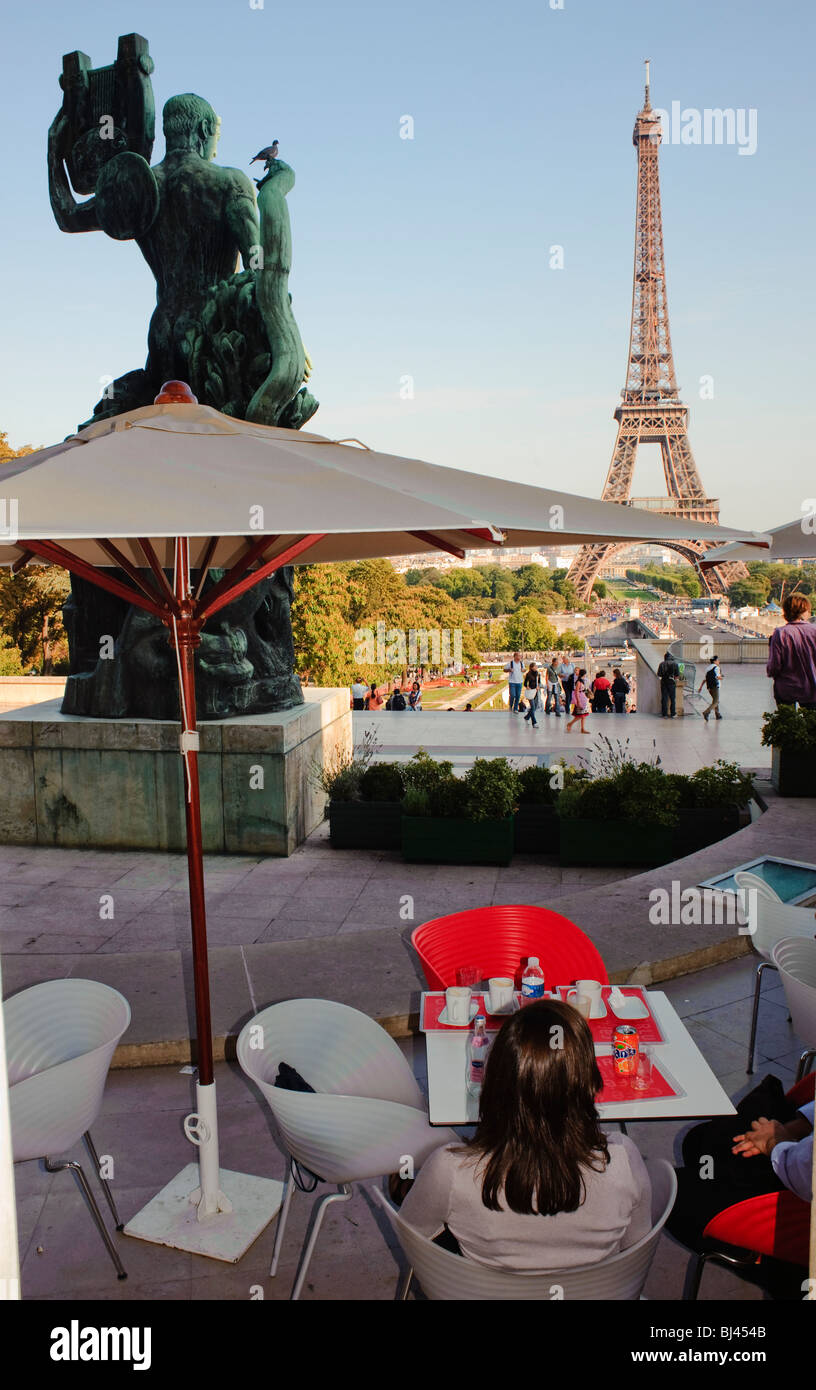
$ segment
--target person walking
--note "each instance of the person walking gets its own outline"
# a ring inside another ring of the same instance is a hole
[[[580,721],[582,734],[589,733],[584,724],[589,711],[589,700],[587,695],[585,682],[586,670],[582,667],[578,672],[575,680],[573,710],[573,717],[566,727],[567,732],[571,731],[576,722]]]
[[[563,654],[556,670],[562,685],[565,711],[568,715],[571,709],[575,680],[575,666],[567,654]]]
[[[594,713],[610,713],[613,707],[610,693],[611,689],[611,684],[603,668],[598,673],[591,686],[592,694],[592,709]]]
[[[765,672],[773,678],[774,697],[778,706],[796,705],[809,710],[816,710],[816,625],[812,622],[811,603],[803,595],[795,593],[788,596],[781,604],[787,625],[775,629],[769,640],[769,657]]]
[[[553,705],[557,719],[561,717],[561,709],[560,696],[561,692],[559,676],[555,666],[555,657],[552,656],[547,666],[545,674],[546,684],[546,691],[545,714],[549,714]]]
[[[422,712],[421,695],[421,687],[419,682],[415,680],[412,685],[408,698],[408,708],[414,711]]]
[[[525,722],[531,721],[533,727],[537,727],[536,712],[540,707],[541,676],[536,666],[535,662],[531,662],[525,675],[523,684],[527,693],[528,708],[524,718]]]
[[[509,691],[509,712],[519,713],[519,704],[521,696],[524,676],[523,665],[520,652],[515,651],[511,661],[504,666],[504,670],[509,673],[508,687]]]
[[[676,717],[676,684],[679,674],[679,668],[676,660],[669,650],[664,653],[664,658],[658,666],[657,674],[660,681],[661,691],[661,717]]]
[[[626,699],[630,692],[631,688],[629,683],[623,675],[619,668],[613,668],[613,679],[611,687],[611,692],[614,703],[615,714],[626,714]]]
[[[706,670],[703,678],[698,689],[699,694],[705,685],[710,696],[710,703],[703,713],[703,720],[707,722],[713,710],[718,721],[722,718],[719,707],[720,685],[722,678],[718,656],[715,655]]]

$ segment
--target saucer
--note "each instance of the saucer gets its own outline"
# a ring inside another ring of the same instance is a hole
[[[437,1022],[445,1026],[452,1027],[469,1028],[472,1021],[476,1016],[479,1011],[479,1006],[475,1001],[471,1001],[470,1008],[470,1015],[467,1023],[455,1023],[448,1019],[447,1012],[447,1004],[444,1005],[438,1017]]]

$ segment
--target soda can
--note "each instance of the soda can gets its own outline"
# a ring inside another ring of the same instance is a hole
[[[635,1075],[637,1071],[639,1048],[639,1035],[636,1028],[629,1025],[622,1024],[615,1027],[612,1038],[614,1072],[618,1075],[630,1077]]]

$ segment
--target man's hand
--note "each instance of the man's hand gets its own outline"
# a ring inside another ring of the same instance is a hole
[[[753,1122],[749,1131],[741,1135],[734,1136],[733,1153],[748,1157],[763,1155],[769,1156],[774,1146],[787,1138],[785,1127],[780,1122],[762,1117]]]

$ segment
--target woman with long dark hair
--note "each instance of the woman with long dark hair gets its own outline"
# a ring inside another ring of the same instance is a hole
[[[427,1158],[400,1211],[407,1222],[431,1238],[450,1233],[463,1256],[483,1264],[516,1271],[555,1270],[597,1262],[637,1242],[651,1229],[651,1193],[648,1175],[636,1146],[624,1135],[603,1133],[594,1103],[602,1085],[589,1026],[575,1009],[559,1001],[547,1000],[530,1004],[508,1019],[496,1036],[487,1060],[477,1131],[468,1145],[442,1147]]]

